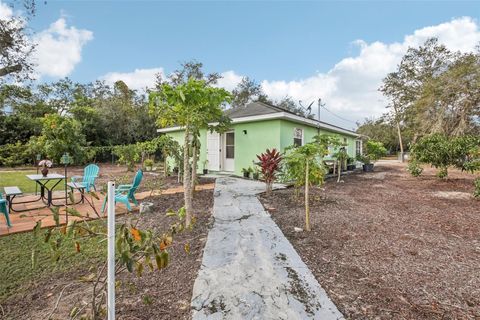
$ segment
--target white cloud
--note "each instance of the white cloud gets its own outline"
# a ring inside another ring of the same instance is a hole
[[[165,74],[163,68],[152,68],[148,69],[135,69],[134,71],[121,73],[122,72],[111,72],[99,78],[102,80],[105,80],[108,84],[112,84],[120,80],[124,81],[130,89],[135,89],[139,90],[153,87],[155,83],[156,77],[157,74],[161,74],[163,78]]]
[[[362,40],[357,40],[352,43],[358,46],[360,50],[358,55],[343,59],[326,73],[317,73],[304,79],[288,81],[280,80],[263,80],[261,84],[264,91],[268,96],[274,99],[280,99],[288,95],[297,101],[301,100],[305,102],[316,101],[320,96],[327,104],[327,108],[337,114],[352,121],[359,121],[366,117],[379,116],[385,112],[385,103],[384,98],[378,90],[384,77],[394,70],[409,47],[417,47],[425,42],[428,38],[436,37],[451,50],[455,51],[459,50],[463,52],[472,51],[480,41],[480,30],[476,21],[468,17],[463,17],[438,25],[426,27],[415,31],[410,35],[405,36],[403,42],[396,42],[388,44],[380,42],[368,43]],[[233,71],[228,71],[222,74],[225,78],[220,81],[219,85],[231,90],[243,77]],[[354,127],[353,123],[344,121],[325,112],[321,114],[323,119],[347,127]]]
[[[459,50],[464,52],[473,51],[475,47],[480,41],[480,30],[476,21],[468,17],[463,17],[438,25],[426,27],[415,31],[410,35],[405,36],[403,42],[397,42],[389,44],[378,42],[368,43],[362,40],[358,40],[353,43],[361,49],[357,56],[345,58],[337,63],[332,69],[325,73],[319,73],[301,80],[289,81],[272,81],[264,80],[261,85],[266,94],[278,100],[288,94],[296,100],[313,101],[321,97],[331,111],[353,121],[360,120],[366,117],[379,116],[385,112],[385,102],[383,96],[378,92],[382,79],[390,72],[394,71],[409,46],[416,47],[424,43],[428,38],[436,37],[451,50],[455,51]],[[352,126],[348,122],[344,122],[325,113],[326,121],[333,121],[345,126]]]
[[[12,17],[13,13],[12,9],[6,4],[0,1],[0,19],[8,19]]]
[[[69,75],[74,69],[77,64],[81,62],[82,58],[82,50],[86,43],[93,39],[93,34],[90,30],[78,29],[73,26],[68,26],[66,20],[62,17],[50,25],[49,28],[40,32],[34,36],[34,40],[37,45],[34,55],[34,63],[37,65],[35,69],[39,76],[64,77]]]
[[[235,72],[231,70],[221,73],[222,78],[218,80],[216,86],[225,88],[227,90],[231,91],[241,82],[242,78],[242,76],[235,73]]]

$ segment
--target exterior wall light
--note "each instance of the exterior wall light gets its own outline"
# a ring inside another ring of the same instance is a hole
[[[243,134],[246,135],[247,134],[247,130],[243,130]]]

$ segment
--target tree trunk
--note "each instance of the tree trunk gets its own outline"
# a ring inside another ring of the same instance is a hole
[[[192,196],[190,168],[189,155],[189,148],[190,144],[189,137],[190,131],[187,125],[185,129],[184,148],[183,185],[184,189],[184,197],[186,214],[185,221],[186,226],[189,226],[191,224],[192,208]]]
[[[310,224],[310,219],[309,200],[309,163],[307,159],[306,164],[305,183],[305,227],[306,231],[311,231]]]
[[[167,157],[164,152],[164,178],[167,178],[168,174],[168,166]]]
[[[396,108],[394,105],[395,117],[397,129],[397,132],[399,141],[401,158],[401,162],[404,162],[404,155],[403,142],[401,134],[399,116]]]
[[[341,178],[341,174],[342,166],[341,161],[338,161],[338,168],[337,168],[338,170],[337,183],[339,183]]]
[[[192,166],[192,174],[191,179],[192,179],[191,183],[192,187],[192,196],[194,195],[195,191],[195,186],[197,182],[197,160],[198,162],[197,156],[198,158],[197,151],[197,145],[195,144],[192,149],[193,149]]]

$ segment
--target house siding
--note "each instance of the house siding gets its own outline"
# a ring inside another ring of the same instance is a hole
[[[264,152],[267,148],[271,149],[275,148],[282,152],[288,147],[293,145],[293,135],[295,127],[303,129],[304,136],[303,141],[304,144],[312,141],[313,137],[317,135],[318,130],[314,127],[286,120],[269,120],[232,124],[231,131],[235,132],[235,167],[234,174],[241,175],[242,168],[247,168],[253,166],[253,161],[257,161],[256,155]],[[350,156],[355,157],[355,137],[327,130],[321,129],[320,134],[329,134],[337,136],[343,141],[343,137],[347,139],[347,151]],[[207,130],[203,128],[200,132],[200,139],[201,145],[198,166],[198,172],[203,171],[203,164],[207,157],[206,140]],[[184,131],[180,130],[166,133],[183,146],[184,136]],[[173,160],[169,161],[170,168],[173,168]],[[220,148],[224,149],[222,143]],[[243,131],[246,130],[246,135]]]
[[[284,151],[286,147],[293,145],[294,128],[299,128],[303,129],[304,138],[303,139],[303,144],[307,143],[312,142],[314,137],[318,134],[318,129],[313,127],[285,120],[281,120],[281,150]],[[320,134],[327,134],[339,137],[343,143],[343,138],[346,138],[347,147],[346,147],[348,155],[355,158],[355,144],[356,138],[354,137],[323,129],[320,129]],[[332,158],[328,156],[324,159],[328,160]]]

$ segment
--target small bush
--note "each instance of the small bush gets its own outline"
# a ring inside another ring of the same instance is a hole
[[[31,157],[27,146],[19,142],[13,144],[7,144],[0,147],[0,165],[3,166],[12,167],[26,164],[32,162],[32,157]]]
[[[423,171],[423,169],[419,164],[417,161],[413,160],[414,161],[410,161],[408,165],[407,170],[412,176],[417,177],[421,175]]]
[[[124,164],[127,165],[129,171],[133,171],[135,166],[135,163],[139,161],[140,157],[137,146],[132,144],[133,145],[116,146],[114,147],[113,152],[115,155],[119,157],[118,161],[120,164]]]

